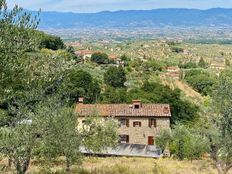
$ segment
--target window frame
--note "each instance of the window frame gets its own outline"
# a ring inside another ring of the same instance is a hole
[[[120,118],[118,119],[119,125],[119,127],[129,127],[129,119],[127,118]],[[122,125],[122,121],[125,121],[124,125],[123,123]]]
[[[141,126],[141,121],[134,121],[133,123],[133,127],[141,127],[142,125]]]
[[[123,135],[119,135],[119,143],[126,144],[130,143],[129,142],[129,135],[125,134],[121,134]]]
[[[148,125],[151,129],[152,127],[156,128],[157,126],[157,119],[154,118],[150,118],[148,124]]]

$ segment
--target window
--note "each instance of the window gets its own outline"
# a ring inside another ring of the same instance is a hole
[[[82,124],[85,124],[86,122],[86,120],[82,120]]]
[[[135,109],[139,109],[140,107],[140,105],[139,104],[135,104],[134,107]]]
[[[127,119],[121,118],[123,119],[119,119],[119,126],[121,127],[125,127],[123,126],[129,127],[129,119]]]
[[[156,119],[149,119],[149,127],[157,127]]]
[[[137,121],[133,122],[133,127],[141,127],[141,122]]]
[[[129,143],[129,135],[120,135],[119,138],[120,136],[119,143]]]

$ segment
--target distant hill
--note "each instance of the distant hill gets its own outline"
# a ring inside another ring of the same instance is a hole
[[[41,12],[41,21],[40,28],[81,28],[86,27],[109,28],[123,28],[146,27],[155,27],[172,26],[176,27],[207,26],[232,26],[232,9],[215,8],[207,10],[189,9],[167,9],[145,10],[134,10],[124,11],[108,12],[108,11],[96,13],[73,13],[51,12]]]

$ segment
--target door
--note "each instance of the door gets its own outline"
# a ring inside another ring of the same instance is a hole
[[[154,145],[154,137],[152,136],[148,136],[148,145]]]

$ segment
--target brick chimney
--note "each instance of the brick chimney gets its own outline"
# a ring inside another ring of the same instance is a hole
[[[140,109],[142,107],[141,100],[132,100],[133,108],[136,109]]]
[[[78,99],[78,103],[83,103],[84,101],[84,97],[79,97]]]

